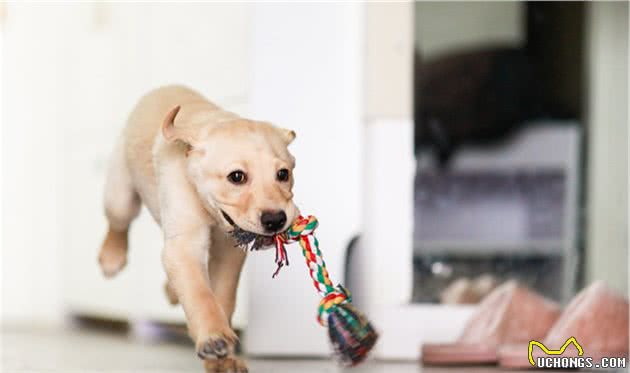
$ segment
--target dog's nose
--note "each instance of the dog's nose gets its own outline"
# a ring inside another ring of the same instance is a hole
[[[284,211],[280,210],[281,211],[264,211],[261,216],[261,221],[262,225],[267,232],[274,232],[274,233],[283,228],[287,220],[286,215]]]

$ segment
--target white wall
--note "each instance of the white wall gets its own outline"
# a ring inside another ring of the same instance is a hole
[[[3,199],[2,275],[3,321],[58,321],[67,312],[79,312],[105,316],[183,320],[183,312],[166,304],[163,292],[164,276],[160,261],[161,235],[154,222],[145,213],[132,228],[129,266],[116,280],[104,281],[95,258],[106,228],[102,205],[102,192],[106,162],[128,114],[135,102],[149,89],[173,82],[190,85],[225,107],[246,114],[250,74],[250,7],[246,4],[136,4],[94,3],[72,4],[25,4],[7,3],[3,27],[2,113]],[[242,325],[245,319],[241,307],[234,324]]]
[[[602,279],[615,288],[627,294],[628,287],[628,115],[628,2],[593,2],[588,4],[587,22],[588,103],[589,107],[588,122],[588,202],[587,229],[586,278],[588,282],[598,279]]]
[[[55,7],[45,6],[34,9],[20,6],[10,7],[2,29],[3,36],[2,105],[2,172],[3,176],[2,269],[2,321],[19,320],[58,320],[60,316],[58,241],[59,192],[57,188],[57,126],[60,108],[53,95],[63,84],[57,72],[59,68],[56,45],[58,35],[53,20],[64,19],[61,10]],[[11,22],[18,17],[24,22]]]

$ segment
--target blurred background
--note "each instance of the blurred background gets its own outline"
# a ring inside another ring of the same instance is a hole
[[[11,341],[34,330],[82,330],[93,323],[149,339],[169,327],[181,328],[184,320],[182,309],[169,307],[163,292],[164,275],[160,264],[161,232],[145,211],[132,228],[129,265],[115,280],[103,280],[95,258],[106,228],[102,204],[104,175],[108,157],[134,103],[150,89],[173,82],[190,86],[229,111],[296,130],[298,138],[290,147],[297,160],[295,196],[301,211],[319,216],[319,238],[333,278],[348,285],[355,295],[355,302],[373,316],[383,335],[375,357],[417,359],[422,340],[454,340],[473,308],[488,292],[507,280],[516,279],[551,298],[565,303],[580,289],[598,278],[625,295],[628,291],[628,2],[513,2],[338,3],[162,3],[0,4],[2,83],[2,334]],[[242,277],[234,325],[243,335],[243,350],[254,356],[327,356],[326,336],[313,320],[317,300],[297,250],[290,252],[291,265],[272,281],[273,253],[251,254]]]

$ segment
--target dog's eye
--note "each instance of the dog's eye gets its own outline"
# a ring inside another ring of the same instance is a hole
[[[277,173],[277,175],[276,176],[278,181],[285,182],[289,180],[289,178],[290,174],[288,169],[280,169]]]
[[[228,180],[234,184],[244,184],[247,180],[247,176],[243,171],[238,170],[231,172],[228,176]]]

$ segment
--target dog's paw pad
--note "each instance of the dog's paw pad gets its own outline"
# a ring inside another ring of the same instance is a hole
[[[221,337],[210,337],[198,347],[197,352],[198,356],[203,359],[211,358],[215,357],[220,359],[226,357],[230,351],[229,350],[229,344],[225,338]]]

